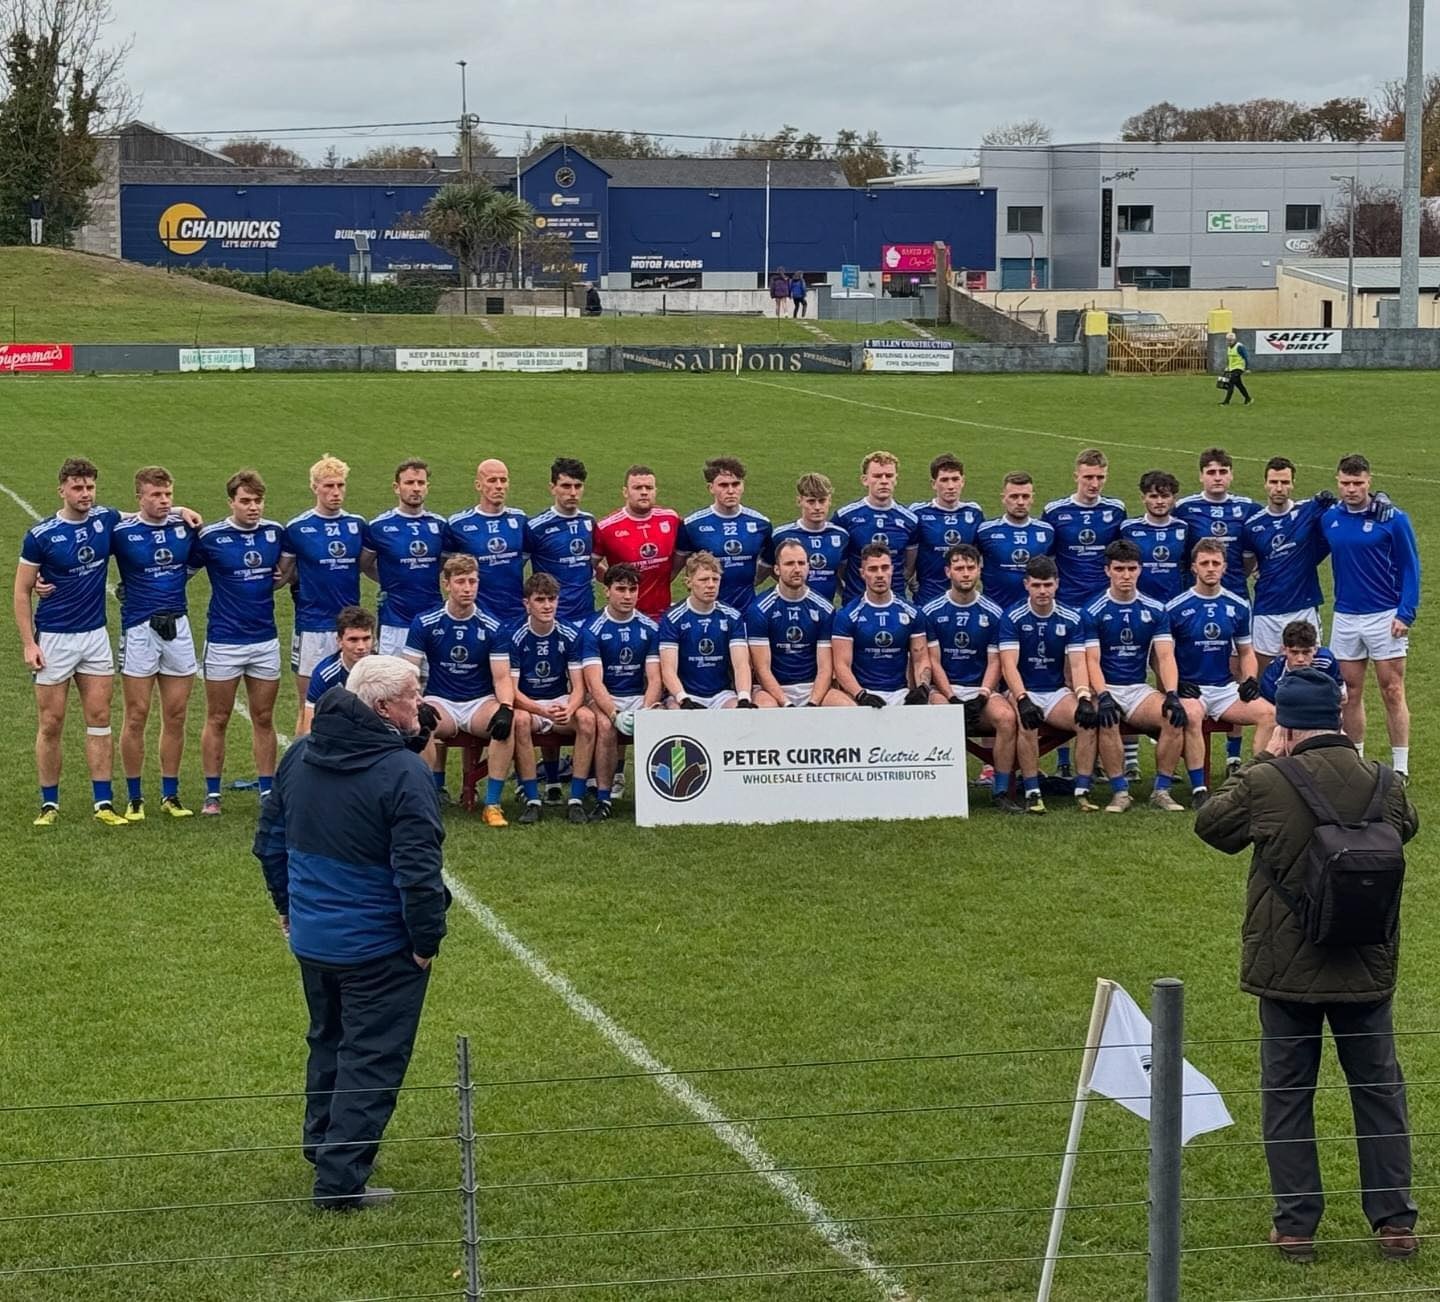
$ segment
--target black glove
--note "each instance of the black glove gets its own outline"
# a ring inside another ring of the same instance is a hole
[[[510,705],[501,704],[492,717],[487,730],[490,738],[496,741],[504,741],[510,737],[514,719],[514,710]]]
[[[417,708],[417,713],[420,729],[425,732],[432,732],[440,721],[440,716],[435,707],[422,700]]]
[[[805,708],[820,708],[822,703],[810,700],[805,702]]]
[[[862,689],[854,697],[856,705],[878,709],[885,707],[885,701],[881,697]]]
[[[1165,693],[1163,705],[1163,712],[1170,723],[1177,728],[1185,728],[1188,718],[1185,708],[1177,692],[1171,691]]]
[[[963,703],[966,731],[977,731],[981,723],[987,699],[978,695]]]
[[[1321,509],[1327,509],[1337,503],[1338,499],[1336,495],[1328,490],[1322,490],[1314,494],[1312,499]]]
[[[930,693],[930,684],[917,684],[908,690],[904,699],[905,705],[919,705],[928,704]]]
[[[1182,698],[1197,699],[1201,698],[1202,693],[1199,685],[1193,682],[1185,681],[1179,681],[1177,694]]]
[[[1122,719],[1121,709],[1111,693],[1107,690],[1098,694],[1095,701],[1098,726],[1102,728],[1108,728],[1118,726]]]
[[[1242,701],[1249,702],[1254,700],[1260,695],[1260,688],[1257,679],[1252,675],[1241,681],[1238,685],[1239,695]]]
[[[1075,711],[1075,722],[1078,728],[1094,729],[1099,726],[1099,717],[1094,700],[1090,697],[1083,697],[1078,699]]]
[[[1387,522],[1393,518],[1396,512],[1396,508],[1388,495],[1383,492],[1375,492],[1372,497],[1372,510],[1377,521],[1381,523]]]
[[[1028,694],[1020,697],[1016,707],[1021,726],[1027,730],[1034,731],[1039,729],[1044,723],[1044,713]]]
[[[740,697],[737,701],[737,708],[744,709],[754,709],[758,708],[753,700],[745,697]]]
[[[697,710],[706,708],[702,704],[687,696],[683,696],[680,700],[679,704],[679,708],[684,709]]]

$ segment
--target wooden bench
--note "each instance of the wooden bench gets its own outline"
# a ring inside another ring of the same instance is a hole
[[[448,744],[450,748],[459,749],[462,755],[462,782],[459,802],[462,809],[472,811],[476,808],[479,787],[489,776],[485,750],[487,742],[462,732]],[[534,742],[543,758],[549,760],[558,759],[562,748],[573,744],[573,738],[542,738]],[[631,743],[631,738],[620,736],[619,768],[623,768],[625,750]]]
[[[1063,746],[1072,744],[1076,735],[1072,732],[1055,728],[1047,724],[1039,729],[1039,753],[1042,757]],[[1207,718],[1202,725],[1206,743],[1205,756],[1205,781],[1207,786],[1212,786],[1212,763],[1210,737],[1219,734],[1228,736],[1231,726]],[[966,747],[969,753],[987,764],[993,764],[993,747],[984,734],[967,736]],[[1156,732],[1147,732],[1150,737],[1158,736]]]

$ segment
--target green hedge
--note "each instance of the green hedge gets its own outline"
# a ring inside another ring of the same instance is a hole
[[[205,282],[256,295],[334,312],[392,314],[433,314],[445,285],[431,280],[406,283],[370,283],[369,287],[332,267],[320,266],[301,272],[272,271],[267,274],[244,272],[227,268],[202,266],[179,269],[188,275]]]

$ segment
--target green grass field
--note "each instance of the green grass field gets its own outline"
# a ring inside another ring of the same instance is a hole
[[[633,826],[628,802],[615,824],[485,832],[471,816],[448,813],[447,865],[477,909],[456,900],[409,1081],[439,1087],[453,1079],[455,1034],[473,1037],[484,1186],[716,1171],[704,1177],[487,1189],[480,1197],[486,1279],[493,1290],[623,1279],[810,1270],[782,1278],[577,1290],[579,1298],[874,1300],[883,1295],[774,1192],[703,1124],[595,1132],[588,1127],[695,1122],[695,1115],[644,1077],[542,1085],[505,1082],[634,1072],[632,1064],[496,938],[498,923],[669,1066],[690,1068],[1079,1046],[1097,975],[1115,978],[1146,1004],[1150,979],[1173,974],[1187,981],[1189,1036],[1189,1056],[1225,1090],[1237,1126],[1195,1142],[1185,1156],[1187,1299],[1350,1297],[1440,1287],[1439,1252],[1396,1267],[1363,1242],[1332,1243],[1304,1273],[1257,1246],[1270,1225],[1259,1133],[1254,1001],[1236,991],[1245,862],[1214,855],[1192,837],[1189,815],[1001,820],[982,807],[970,821],[647,831]],[[539,509],[553,455],[582,455],[590,467],[589,508],[605,513],[631,460],[658,467],[662,500],[683,510],[701,503],[703,457],[728,451],[748,462],[751,504],[789,520],[796,475],[823,468],[848,500],[865,450],[888,446],[901,456],[901,498],[926,497],[925,462],[945,448],[963,455],[972,496],[994,509],[1004,471],[1031,469],[1042,501],[1068,491],[1074,452],[1095,443],[1111,455],[1111,488],[1134,503],[1140,472],[1161,465],[1194,483],[1197,450],[1218,442],[1237,455],[1237,490],[1259,494],[1263,459],[1284,452],[1301,464],[1301,492],[1323,487],[1339,454],[1365,449],[1384,488],[1413,515],[1427,560],[1440,513],[1433,503],[1434,377],[1357,373],[1256,377],[1254,407],[1220,411],[1209,379],[249,376],[99,378],[0,386],[0,485],[48,513],[59,459],[80,452],[100,463],[102,499],[125,507],[133,467],[162,460],[176,475],[182,500],[219,519],[226,475],[244,463],[262,468],[279,520],[307,507],[306,467],[327,450],[352,464],[350,507],[372,514],[389,504],[392,466],[408,454],[431,459],[437,510],[466,506],[477,459],[505,456],[515,502]],[[225,816],[106,830],[91,824],[73,708],[59,827],[33,831],[32,696],[9,621],[0,627],[3,872],[7,942],[0,963],[0,1106],[293,1091],[302,1083],[304,1003],[250,852],[256,797],[228,794]],[[384,1210],[336,1222],[307,1212],[308,1171],[294,1150],[21,1166],[27,1159],[296,1144],[296,1099],[0,1113],[0,1270],[237,1253],[237,1261],[0,1277],[0,1296],[26,1302],[259,1299],[293,1302],[447,1294],[458,1288],[458,1153],[453,1094],[442,1089],[404,1095],[391,1137],[379,1179],[415,1194]],[[1079,1055],[1066,1051],[691,1076],[690,1080],[774,1157],[797,1180],[913,1298],[1022,1300],[1035,1290],[1048,1219]],[[1146,1127],[1112,1103],[1092,1104],[1076,1184],[1055,1296],[1073,1302],[1143,1297]],[[1423,1231],[1438,1187],[1440,947],[1433,934],[1440,856],[1425,832],[1414,844],[1398,1019],[1411,1094]],[[1439,756],[1429,715],[1438,659],[1424,619],[1412,640],[1413,796],[1426,818]],[[1324,1144],[1331,1240],[1363,1237],[1353,1144]],[[1331,1062],[1317,1108],[1322,1135],[1354,1129]],[[13,556],[30,517],[11,496],[0,496],[0,547]],[[24,1219],[54,1213],[288,1199],[260,1206]],[[230,777],[248,769],[247,729],[231,729]],[[199,796],[197,709],[183,791]],[[1371,753],[1388,754],[1372,687]],[[842,1110],[876,1115],[777,1120]],[[288,682],[276,718],[294,718]]]

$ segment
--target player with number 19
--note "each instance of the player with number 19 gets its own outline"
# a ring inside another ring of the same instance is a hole
[[[347,685],[350,672],[361,659],[375,652],[377,621],[375,616],[363,607],[352,606],[344,608],[337,617],[336,626],[338,650],[319,663],[311,677],[305,701],[302,735],[308,734],[313,726],[314,711],[323,696],[334,687],[343,687]]]
[[[1172,514],[1180,484],[1175,476],[1163,470],[1151,470],[1142,475],[1138,485],[1146,507],[1143,515],[1127,519],[1121,526],[1120,537],[1136,545],[1142,557],[1138,591],[1166,605],[1188,585],[1188,552],[1195,536],[1190,525]]]

